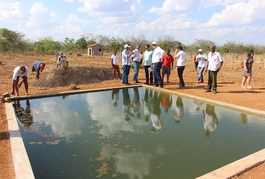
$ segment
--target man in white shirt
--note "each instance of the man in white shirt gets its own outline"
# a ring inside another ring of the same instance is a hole
[[[140,48],[142,47],[139,45],[137,45],[135,51],[134,49],[132,53],[133,55],[133,60],[134,68],[134,72],[133,79],[134,83],[139,83],[138,78],[139,71],[141,59]]]
[[[157,42],[155,40],[152,44],[152,45],[154,49],[153,55],[152,58],[152,62],[154,66],[154,86],[158,87],[159,85],[161,89],[162,87],[163,89],[163,80],[161,76],[162,61],[162,57],[164,53],[164,50],[159,47]]]
[[[206,53],[205,55],[202,50],[203,49],[199,49],[198,51],[198,55],[196,57],[196,62],[198,62],[199,73],[198,77],[197,81],[198,79],[198,83],[203,83],[204,81],[203,74],[205,67],[207,59]]]
[[[183,73],[185,68],[186,62],[186,54],[183,50],[183,47],[182,46],[178,46],[175,52],[175,58],[177,58],[177,71],[179,79],[179,87],[185,87],[185,85],[183,77]]]
[[[217,74],[220,70],[223,64],[223,61],[220,54],[217,52],[216,51],[216,47],[215,45],[211,45],[210,47],[210,51],[208,55],[208,60],[206,64],[206,68],[205,72],[206,74],[208,69],[209,71],[208,76],[208,80],[207,91],[205,92],[211,92],[212,89],[214,94],[218,93],[217,92]]]
[[[25,89],[26,91],[27,96],[28,94],[28,83],[29,71],[28,67],[24,66],[19,66],[15,68],[13,72],[13,78],[12,76],[13,81],[12,86],[12,90],[11,95],[15,95],[15,90],[17,95],[18,97],[19,95],[19,90],[18,90],[22,83],[24,82]],[[19,83],[19,79],[21,76],[23,80]]]

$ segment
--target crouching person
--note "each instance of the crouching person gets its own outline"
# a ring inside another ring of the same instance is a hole
[[[19,66],[15,68],[13,72],[13,78],[12,76],[13,81],[12,86],[12,90],[11,95],[15,95],[15,91],[17,95],[18,97],[19,95],[19,88],[22,84],[23,82],[24,84],[25,90],[27,95],[29,95],[28,90],[28,81],[29,71],[28,67],[24,66]],[[19,84],[19,78],[22,77],[22,80]]]
[[[39,79],[40,72],[42,72],[43,71],[45,67],[45,63],[40,61],[35,61],[32,66],[32,72],[36,72],[36,78],[34,79]]]

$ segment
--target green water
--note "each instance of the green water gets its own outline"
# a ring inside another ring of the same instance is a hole
[[[178,96],[157,92],[143,88],[124,89],[48,98],[34,99],[27,101],[22,101],[14,106],[22,106],[17,108],[20,127],[25,146],[36,178],[50,179],[55,178],[71,179],[82,178],[98,178],[107,179],[111,178],[134,179],[159,179],[194,178],[202,175],[259,150],[265,147],[264,139],[265,135],[265,119],[259,117],[230,110],[218,106],[214,106]]]

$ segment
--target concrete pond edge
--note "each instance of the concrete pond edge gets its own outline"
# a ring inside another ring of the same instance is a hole
[[[8,127],[10,136],[11,149],[15,174],[16,179],[33,179],[35,178],[21,135],[12,103],[5,103],[6,113],[8,123]],[[218,101],[191,95],[175,91],[167,90],[163,88],[158,88],[146,85],[131,85],[124,87],[101,88],[89,90],[77,90],[65,92],[61,92],[50,94],[31,95],[25,96],[12,97],[11,99],[12,101],[19,100],[41,98],[68,95],[92,92],[103,91],[114,89],[128,88],[139,87],[144,87],[153,89],[158,91],[165,92],[189,98],[198,100],[206,103],[210,103],[216,105],[231,109],[235,109],[244,112],[260,116],[265,118],[265,111],[255,109]],[[226,165],[213,171],[199,177],[196,179],[205,179],[210,178],[212,179],[229,178],[233,177],[261,164],[265,162],[265,148],[259,151],[249,155],[236,161]]]

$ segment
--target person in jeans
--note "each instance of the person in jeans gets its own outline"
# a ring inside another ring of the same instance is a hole
[[[217,92],[217,73],[221,70],[223,63],[222,57],[221,57],[220,53],[216,52],[216,47],[215,45],[211,45],[210,47],[210,51],[208,55],[208,59],[206,65],[205,72],[206,74],[209,69],[208,77],[208,81],[207,90],[206,92],[211,92],[212,89],[215,95]]]
[[[175,58],[177,58],[177,71],[179,79],[179,87],[185,87],[185,83],[183,77],[183,73],[185,68],[186,62],[186,54],[183,50],[183,47],[182,46],[178,46],[175,52]]]
[[[39,79],[40,72],[42,72],[43,71],[45,67],[45,63],[37,60],[37,61],[34,62],[32,66],[32,72],[36,72],[36,78],[34,79]]]
[[[158,87],[159,85],[161,89],[162,87],[163,89],[163,80],[161,76],[162,60],[161,60],[164,53],[164,50],[159,47],[157,42],[155,40],[152,44],[152,45],[154,49],[153,55],[152,58],[152,62],[154,66],[154,86]]]
[[[129,53],[130,46],[127,43],[124,47],[124,50],[122,52],[122,67],[123,71],[122,78],[122,83],[123,85],[127,85],[129,84],[128,79],[129,74],[130,70],[130,57],[132,53]]]
[[[204,82],[203,73],[205,69],[205,65],[207,60],[207,58],[206,54],[203,53],[202,49],[199,49],[198,51],[198,55],[196,57],[196,61],[198,62],[199,74],[197,79],[198,81],[198,83],[202,83]]]
[[[153,73],[151,70],[150,74],[148,69],[151,68],[152,62],[153,51],[151,49],[149,44],[148,43],[145,47],[146,51],[144,53],[144,61],[145,77],[146,81],[145,84],[149,84],[152,85],[153,83]]]
[[[141,59],[141,54],[140,50],[141,46],[139,45],[137,45],[135,50],[132,51],[133,60],[134,70],[133,79],[134,83],[139,83],[138,78],[139,71]]]

